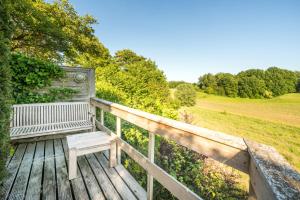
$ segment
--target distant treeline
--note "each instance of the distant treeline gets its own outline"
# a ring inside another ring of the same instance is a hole
[[[169,81],[168,84],[169,84],[169,88],[174,89],[179,85],[184,84],[189,84],[193,85],[198,88],[197,83],[191,83],[183,81]]]
[[[271,67],[266,70],[256,69],[250,69],[239,73],[235,75],[228,73],[218,73],[214,75],[209,73],[199,77],[198,86],[206,93],[232,97],[253,98],[270,98],[281,95],[289,93],[294,93],[300,91],[300,72],[287,70],[276,67]]]

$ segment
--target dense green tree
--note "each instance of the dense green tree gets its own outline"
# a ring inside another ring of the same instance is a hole
[[[242,71],[237,74],[238,79],[239,78],[246,77],[256,76],[255,77],[261,80],[265,80],[265,71],[261,69],[251,69],[243,71]]]
[[[282,95],[288,93],[292,93],[297,91],[297,87],[299,76],[299,72],[295,72],[275,67],[271,67],[266,70],[255,69],[251,69],[241,72],[236,75],[234,75],[227,73],[219,73],[215,75],[211,74],[207,74],[200,76],[198,84],[200,88],[204,90],[204,92],[211,94],[215,94],[233,97],[237,96],[245,98],[270,98],[274,96]]]
[[[9,48],[12,29],[10,15],[9,16],[10,0],[0,0],[0,181],[4,177],[6,173],[5,166],[6,160],[9,153],[9,125],[10,119],[11,97],[11,90],[10,83],[11,75],[9,63],[9,56],[10,50]]]
[[[188,83],[184,81],[169,81],[169,88],[173,89],[177,87],[178,85]]]
[[[238,87],[239,95],[239,96],[243,98],[263,98],[265,94],[266,90],[266,87],[264,81],[257,78],[258,77],[253,76],[247,77],[249,76],[246,76],[239,79]]]
[[[130,64],[136,63],[138,62],[148,60],[142,56],[136,54],[136,53],[129,49],[124,49],[119,51],[118,50],[115,54],[114,59],[115,60],[117,65],[121,67],[123,67]]]
[[[215,75],[217,83],[217,94],[225,96],[234,97],[236,97],[238,92],[238,83],[236,79],[232,74],[228,73],[219,73]]]
[[[126,49],[117,52],[113,58],[114,62],[102,68],[98,68],[96,72],[97,76],[97,85],[96,85],[99,97],[106,98],[109,100],[120,102],[131,107],[140,109],[157,114],[164,115],[166,116],[169,111],[171,112],[170,103],[170,94],[166,78],[162,71],[158,69],[157,65],[151,60],[138,55],[130,50]]]
[[[217,82],[216,77],[212,74],[209,73],[199,77],[199,81],[198,82],[199,88],[204,90],[206,93],[211,94],[215,94],[217,89]]]
[[[196,101],[196,92],[195,87],[191,84],[183,83],[185,84],[181,84],[176,87],[176,90],[174,94],[176,99],[178,99],[182,107],[183,106],[191,106],[195,105]]]
[[[265,80],[268,90],[272,91],[273,95],[276,96],[283,95],[283,94],[296,92],[297,78],[297,74],[294,72],[288,70],[282,69],[275,67],[270,67],[272,68],[268,68],[265,73],[266,75],[266,80]]]
[[[12,36],[12,43],[11,47],[13,52],[20,52],[29,55],[53,61],[66,62],[73,65],[94,66],[102,66],[106,65],[110,57],[109,52],[97,38],[94,34],[94,30],[91,26],[96,23],[96,19],[89,15],[81,16],[77,13],[71,4],[66,0],[58,0],[51,3],[40,0],[35,1],[29,0],[17,0],[13,3],[11,14],[15,30]]]

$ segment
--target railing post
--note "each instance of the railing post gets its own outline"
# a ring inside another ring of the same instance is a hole
[[[92,130],[93,132],[96,131],[96,126],[95,122],[96,118],[96,107],[94,105],[90,104],[90,109],[92,120],[93,127]]]
[[[155,141],[155,134],[151,132],[149,132],[149,136],[148,149],[148,158],[153,164],[154,162],[154,157]],[[147,198],[148,200],[152,200],[153,198],[153,176],[148,173],[147,176]]]
[[[100,121],[101,125],[105,126],[104,125],[104,111],[102,108],[100,111]]]
[[[120,117],[116,117],[116,131],[117,137],[121,138],[121,119]],[[117,147],[117,163],[120,164],[121,164],[121,149],[118,145]]]

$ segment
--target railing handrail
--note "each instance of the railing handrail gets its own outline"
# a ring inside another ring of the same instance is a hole
[[[198,136],[207,138],[207,139],[219,142],[220,143],[231,146],[238,149],[245,150],[247,149],[247,147],[243,139],[243,138],[238,137],[226,134],[221,132],[215,131],[205,128],[189,124],[179,121],[164,117],[146,112],[136,109],[121,105],[121,104],[116,103],[93,97],[95,98],[90,98],[95,102],[99,102],[105,105],[125,111],[134,115],[149,119],[155,122],[164,124],[174,128],[186,131],[192,134],[198,135]]]
[[[247,151],[247,147],[242,138],[224,134],[219,132],[213,131],[166,118],[145,112],[101,99],[95,98],[91,98],[91,105],[99,107],[105,111],[110,113],[153,133],[158,134],[167,138],[175,141],[179,144],[197,152],[212,158],[246,173],[248,173],[249,165],[249,155]]]
[[[97,107],[101,109],[101,125],[99,127],[109,131],[104,125],[103,118],[103,111],[109,112],[117,117],[136,125],[154,134],[157,134],[173,140],[179,144],[184,146],[201,154],[205,155],[239,170],[249,174],[250,178],[249,192],[249,196],[259,199],[300,199],[300,174],[294,170],[284,158],[273,148],[268,146],[245,140],[242,138],[229,135],[219,132],[210,130],[152,114],[124,106],[119,104],[96,98],[91,98],[90,102],[92,107]],[[121,140],[118,141],[128,150],[129,147]],[[136,156],[136,152],[133,152],[132,156]],[[146,162],[152,162],[148,158]],[[125,151],[126,149],[121,149]]]

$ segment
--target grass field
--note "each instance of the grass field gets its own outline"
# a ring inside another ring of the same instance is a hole
[[[243,137],[249,139],[275,147],[299,172],[300,170],[300,94],[289,94],[271,99],[252,99],[232,98],[209,95],[202,93],[198,93],[196,106],[186,108],[182,108],[193,115],[193,124],[215,130],[221,131],[230,134]]]

